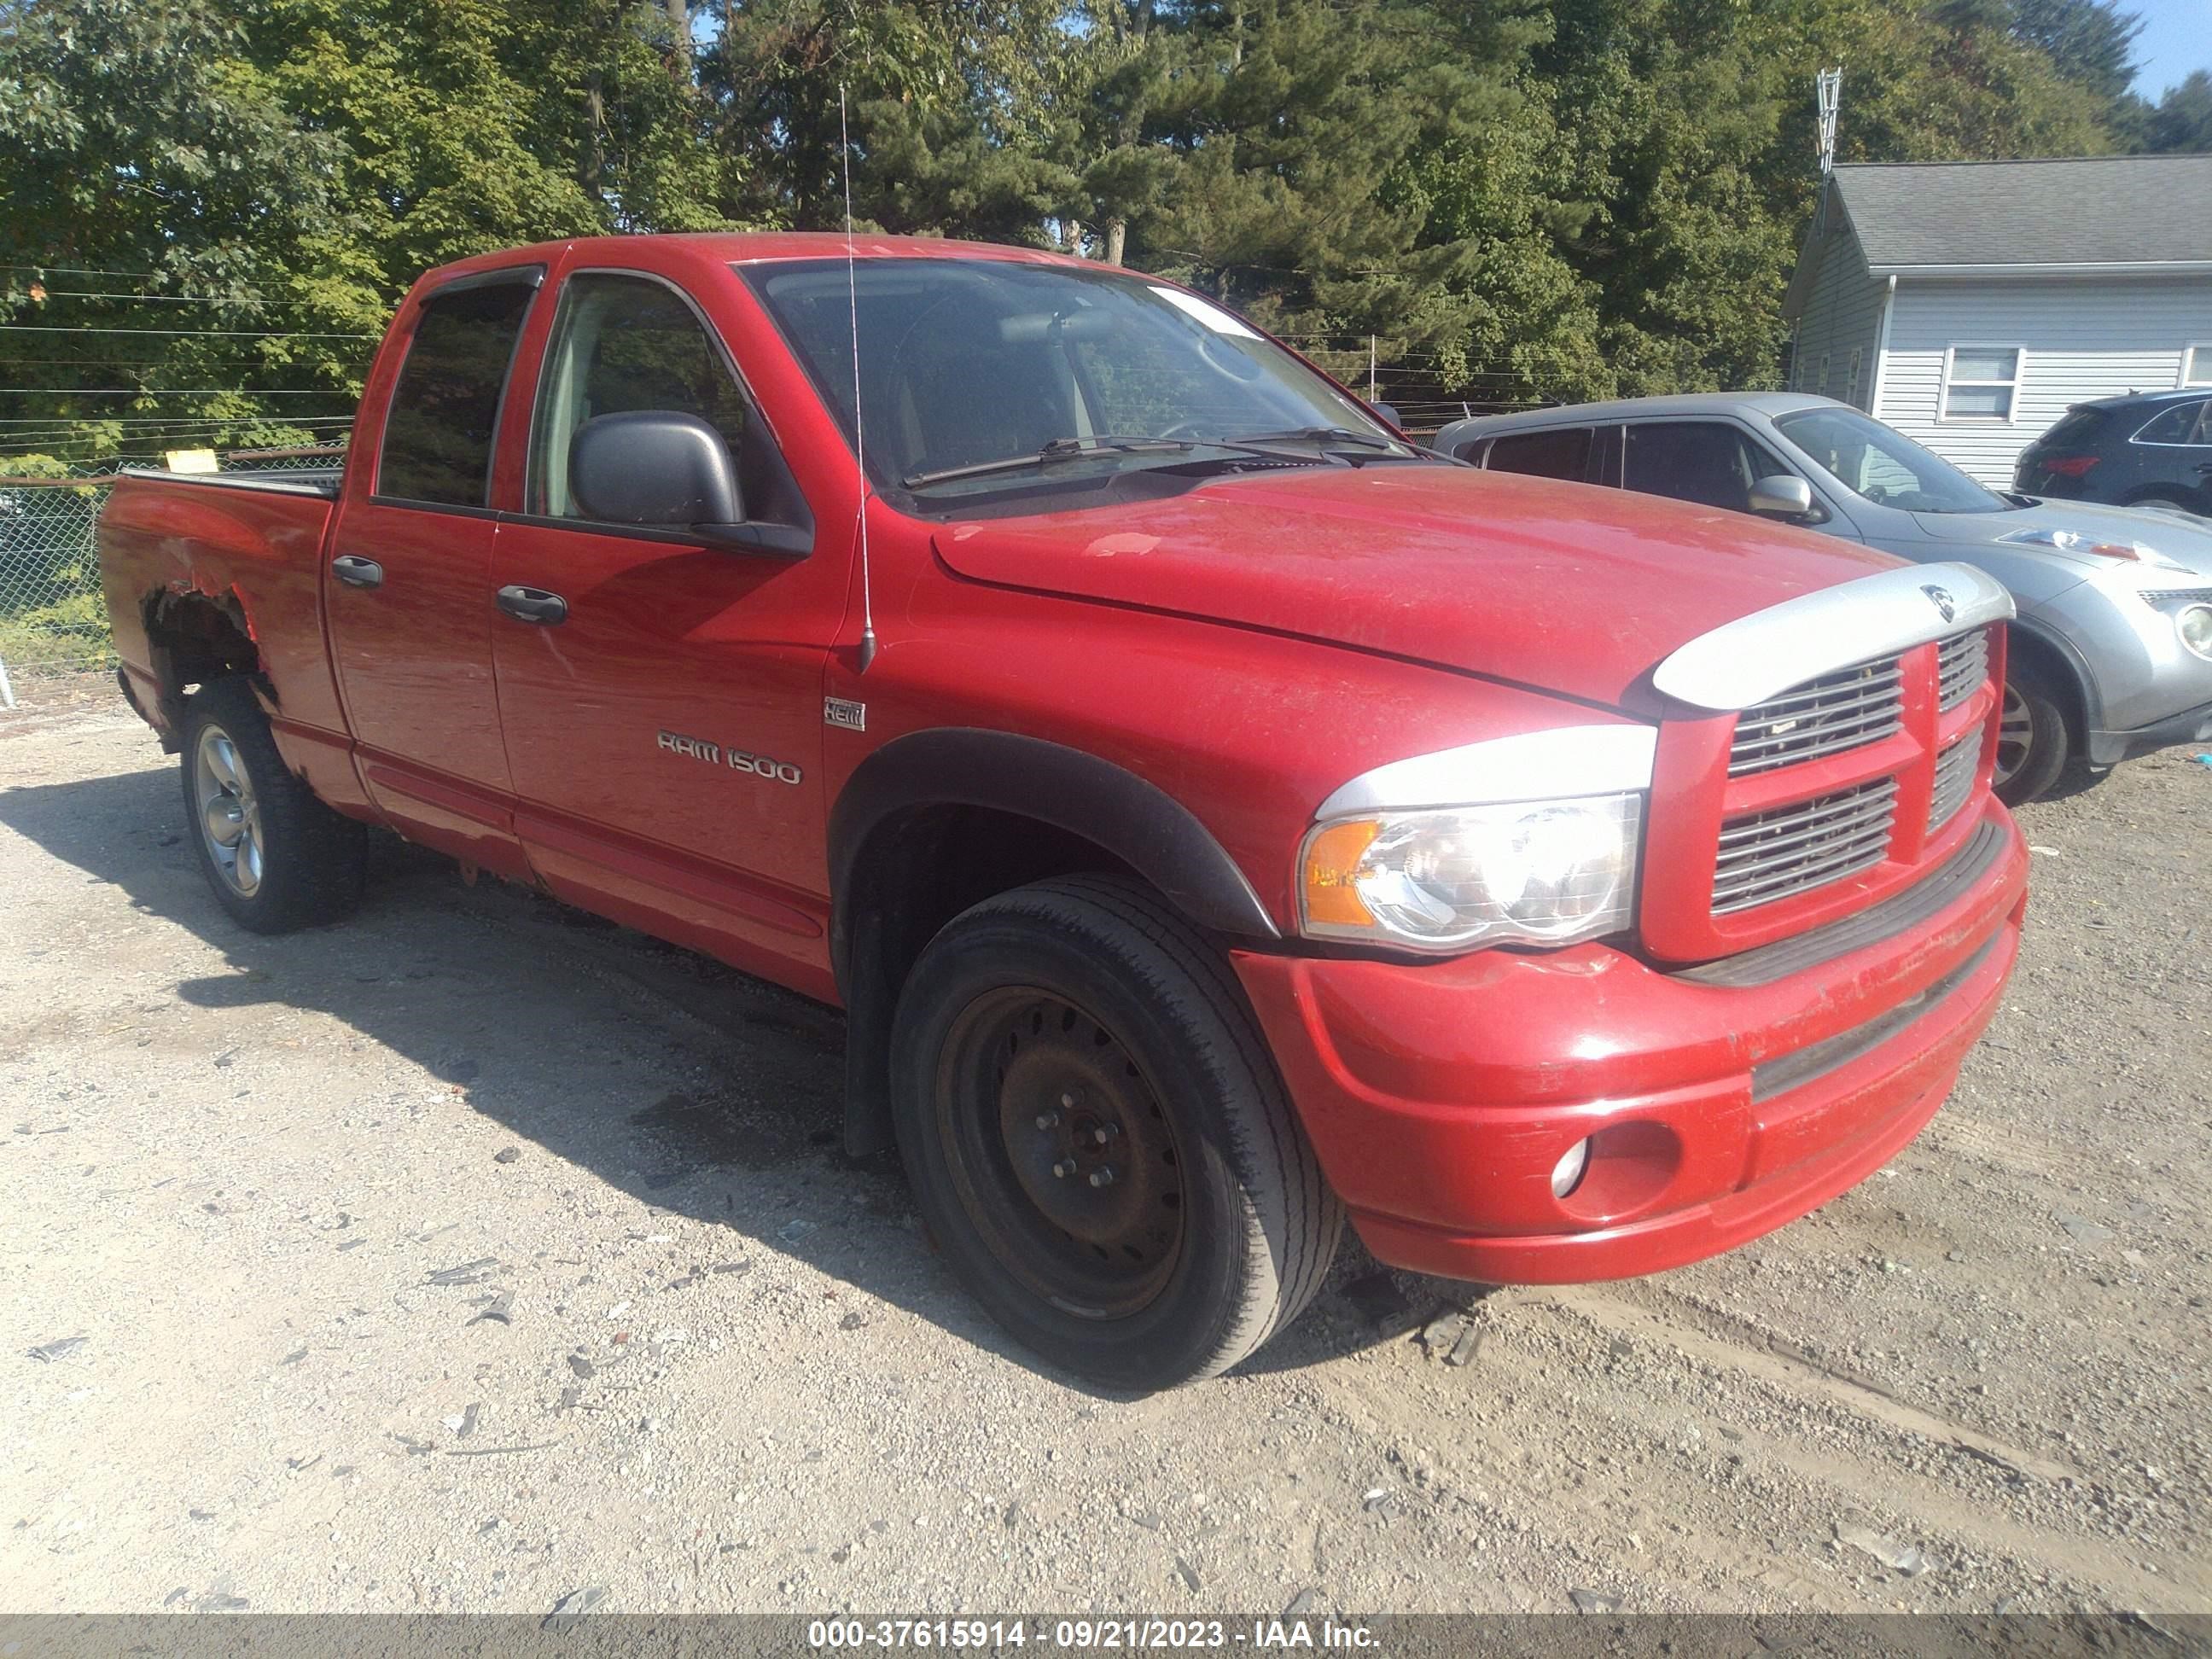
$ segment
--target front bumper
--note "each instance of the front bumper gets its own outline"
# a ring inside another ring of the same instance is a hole
[[[2118,731],[2090,731],[2087,738],[2087,758],[2094,765],[2110,765],[2172,745],[2212,739],[2212,702],[2208,702],[2140,727]]]
[[[1823,1204],[1884,1164],[1932,1118],[1989,1018],[2015,957],[2026,901],[2027,848],[2002,806],[1986,803],[1972,878],[1929,886],[1941,905],[1899,902],[1905,919],[1887,935],[1838,927],[1838,952],[1802,967],[1807,951],[1769,947],[1773,976],[1753,963],[1667,973],[1602,945],[1541,953],[1495,950],[1425,965],[1237,952],[1233,958],[1323,1167],[1370,1251],[1391,1266],[1481,1282],[1574,1283],[1645,1273],[1692,1261],[1741,1244]],[[1550,1176],[1563,1153],[1592,1137],[1589,1170],[1566,1198],[1553,1197]]]
[[[2102,573],[2023,611],[2023,619],[2067,642],[2094,682],[2083,757],[2094,766],[2109,765],[2160,747],[2205,736],[2212,712],[2212,664],[2182,646],[2170,611],[2147,600],[2139,588],[2155,593],[2194,593],[2203,580],[2182,572],[2145,573],[2132,569]]]

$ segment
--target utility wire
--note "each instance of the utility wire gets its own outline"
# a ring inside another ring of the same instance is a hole
[[[164,433],[189,434],[261,426],[293,429],[345,428],[353,425],[350,417],[326,419],[301,419],[264,421],[230,419],[183,422],[156,421],[146,422],[114,422],[100,423],[111,426],[132,426],[140,428],[128,434],[132,441],[146,441]],[[106,434],[49,429],[27,431],[14,430],[0,433],[0,441],[21,447],[77,447],[95,446],[108,441]]]
[[[332,398],[348,396],[343,387],[274,389],[248,388],[207,388],[0,386],[0,395],[45,396],[220,397],[229,396],[259,398],[276,396],[307,396]]]
[[[122,276],[164,277],[173,273],[155,270],[135,270],[106,268],[78,267],[58,264],[0,264],[0,270],[26,270],[38,273]]]
[[[97,447],[110,441],[145,442],[176,438],[207,439],[223,433],[244,430],[301,430],[333,437],[345,436],[346,427],[323,423],[285,422],[264,423],[240,422],[216,422],[189,427],[160,427],[134,429],[113,434],[37,434],[19,432],[0,433],[0,443],[21,453],[46,449]]]
[[[171,295],[141,293],[119,293],[101,291],[57,290],[45,290],[43,296],[32,296],[29,302],[40,304],[55,300],[82,298],[91,300],[119,301],[132,303],[192,303],[244,306],[270,303],[259,295],[228,296],[217,295]]]
[[[299,331],[241,331],[109,327],[88,325],[45,325],[8,323],[0,325],[0,331],[72,334],[160,335],[211,338],[303,338],[377,340],[382,337],[380,334]]]
[[[36,359],[0,356],[0,370],[31,367],[65,367],[81,368],[104,367],[131,368],[171,368],[179,366],[174,358],[149,359],[138,358],[123,359],[80,356]],[[357,359],[336,360],[340,362],[357,362],[365,364],[373,359],[365,356]]]

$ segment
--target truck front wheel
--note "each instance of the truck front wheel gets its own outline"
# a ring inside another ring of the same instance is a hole
[[[892,1084],[898,1143],[920,1210],[957,1276],[1010,1334],[1054,1364],[1109,1387],[1156,1390],[1217,1374],[1239,1363],[1299,1313],[1323,1281],[1343,1220],[1226,963],[1207,941],[1147,888],[1114,878],[1079,877],[1040,883],[990,898],[955,919],[928,945],[906,983],[893,1035]]]
[[[181,767],[185,810],[203,869],[218,902],[238,924],[257,933],[275,933],[338,920],[357,905],[363,884],[367,840],[362,825],[331,811],[284,766],[259,705],[246,680],[227,678],[207,684],[187,700],[182,729]]]

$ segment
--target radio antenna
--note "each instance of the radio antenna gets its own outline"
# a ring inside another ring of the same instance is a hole
[[[846,85],[840,83],[841,160],[844,199],[849,314],[854,380],[853,400],[855,430],[855,452],[860,471],[859,551],[863,625],[857,658],[858,672],[865,674],[877,653],[877,641],[872,619],[867,507],[870,490],[865,464],[865,427],[861,405],[861,369],[859,342],[854,225],[852,209],[849,136],[847,121]]]

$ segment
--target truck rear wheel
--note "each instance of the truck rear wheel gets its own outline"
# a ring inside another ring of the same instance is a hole
[[[1222,1372],[1247,1357],[1301,1311],[1324,1279],[1342,1229],[1342,1208],[1328,1188],[1226,963],[1203,937],[1146,888],[1116,878],[1080,877],[1045,882],[994,896],[958,916],[928,945],[906,983],[892,1037],[892,1088],[899,1148],[922,1215],[959,1279],[1012,1335],[1058,1366],[1117,1389],[1161,1389]]]
[[[283,764],[261,709],[246,680],[227,679],[208,684],[187,700],[182,729],[181,773],[186,816],[202,866],[217,900],[236,922],[252,932],[275,933],[336,921],[356,907],[362,890],[366,856],[366,830],[319,800]]]

